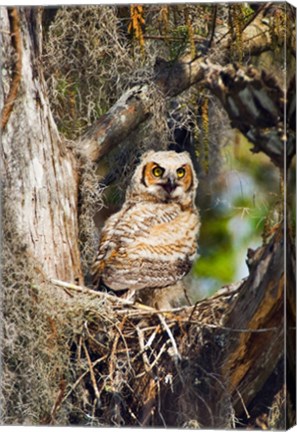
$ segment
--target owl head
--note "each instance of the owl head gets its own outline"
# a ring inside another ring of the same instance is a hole
[[[168,202],[172,201],[177,202],[183,205],[187,205],[194,202],[195,199],[198,182],[189,154],[187,152],[177,153],[174,151],[149,151],[142,156],[141,161],[134,173],[128,193],[132,199],[138,197],[161,202]]]

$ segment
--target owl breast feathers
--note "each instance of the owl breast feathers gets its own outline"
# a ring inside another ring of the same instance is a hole
[[[188,153],[176,153],[172,151],[165,151],[155,152],[151,151],[143,155],[141,162],[136,169],[126,196],[126,200],[121,210],[109,218],[104,225],[101,235],[99,250],[92,268],[94,284],[98,286],[102,283],[115,291],[124,289],[137,290],[148,288],[156,289],[168,287],[177,283],[189,272],[197,250],[197,238],[199,227],[199,215],[194,203],[198,182]]]

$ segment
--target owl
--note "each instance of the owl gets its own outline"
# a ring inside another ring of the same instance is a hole
[[[179,305],[184,296],[184,290],[183,279],[190,270],[197,251],[197,238],[200,224],[198,211],[195,205],[195,199],[198,181],[188,152],[178,153],[171,151],[149,151],[143,155],[140,162],[135,171],[126,193],[125,201],[120,211],[111,216],[106,222],[102,230],[98,253],[92,267],[93,282],[98,289],[103,285],[114,291],[120,291],[124,290],[135,291],[136,299],[146,304],[159,309],[170,308]]]

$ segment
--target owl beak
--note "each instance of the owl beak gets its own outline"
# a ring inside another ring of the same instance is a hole
[[[171,194],[172,191],[176,189],[177,186],[174,180],[170,178],[168,178],[167,183],[166,183],[162,185],[165,190],[168,194]]]

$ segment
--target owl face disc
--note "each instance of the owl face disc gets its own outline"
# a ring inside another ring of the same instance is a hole
[[[177,153],[173,151],[161,151],[159,152],[148,152],[143,155],[141,162],[136,170],[131,183],[130,191],[135,197],[135,192],[140,193],[146,193],[158,200],[167,202],[171,200],[178,202],[192,202],[195,198],[198,181],[189,155],[185,152],[181,153]]]

